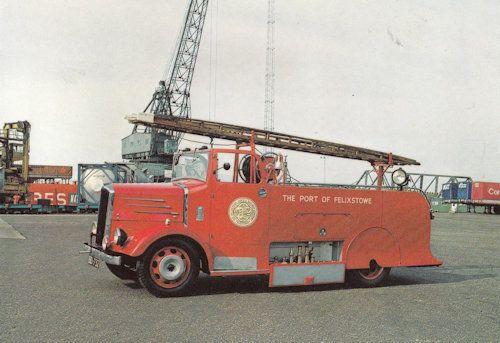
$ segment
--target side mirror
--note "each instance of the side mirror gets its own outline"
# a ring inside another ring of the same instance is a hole
[[[229,162],[228,164],[227,162],[223,164],[223,169],[227,171],[228,170],[232,167],[231,166]]]

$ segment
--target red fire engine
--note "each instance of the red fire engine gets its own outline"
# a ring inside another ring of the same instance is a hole
[[[238,141],[234,149],[201,149],[181,152],[175,156],[171,182],[160,184],[118,184],[103,188],[97,222],[92,229],[89,247],[89,263],[97,267],[104,260],[112,273],[123,279],[136,279],[155,296],[172,296],[182,294],[192,287],[201,271],[213,276],[268,274],[270,287],[348,282],[355,286],[378,286],[386,280],[392,267],[439,266],[442,262],[434,258],[430,250],[430,207],[424,194],[403,187],[408,178],[401,168],[392,173],[393,187],[361,188],[357,186],[300,184],[288,182],[286,162],[282,155],[273,152],[257,154],[256,144],[370,161],[378,171],[380,181],[390,165],[419,164],[411,159],[366,149],[224,124],[188,119],[140,115],[128,120],[167,129]]]

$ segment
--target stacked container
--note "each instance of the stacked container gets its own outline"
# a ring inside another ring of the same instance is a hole
[[[472,183],[470,182],[459,182],[457,186],[457,200],[461,203],[469,203],[471,200],[472,187]]]
[[[444,203],[448,202],[452,202],[456,201],[457,197],[458,187],[458,183],[454,182],[450,183],[447,183],[443,184],[442,189],[442,198]]]

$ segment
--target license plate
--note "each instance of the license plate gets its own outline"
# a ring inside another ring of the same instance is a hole
[[[94,257],[89,255],[88,260],[88,264],[96,268],[99,268],[101,261],[98,259]]]

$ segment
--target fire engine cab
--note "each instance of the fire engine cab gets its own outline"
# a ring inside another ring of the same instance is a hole
[[[392,267],[438,266],[442,263],[431,254],[430,247],[431,214],[429,204],[424,194],[403,187],[408,178],[402,169],[394,170],[392,177],[395,187],[367,187],[292,183],[288,181],[286,161],[282,155],[272,152],[259,154],[255,147],[255,142],[251,139],[249,144],[237,144],[234,149],[202,149],[180,152],[174,158],[171,183],[116,184],[103,186],[97,223],[93,227],[88,245],[90,265],[98,266],[102,260],[113,274],[122,279],[136,279],[155,296],[171,296],[183,294],[195,284],[200,271],[213,276],[269,274],[269,286],[274,287],[348,282],[355,286],[369,287],[384,284]]]

